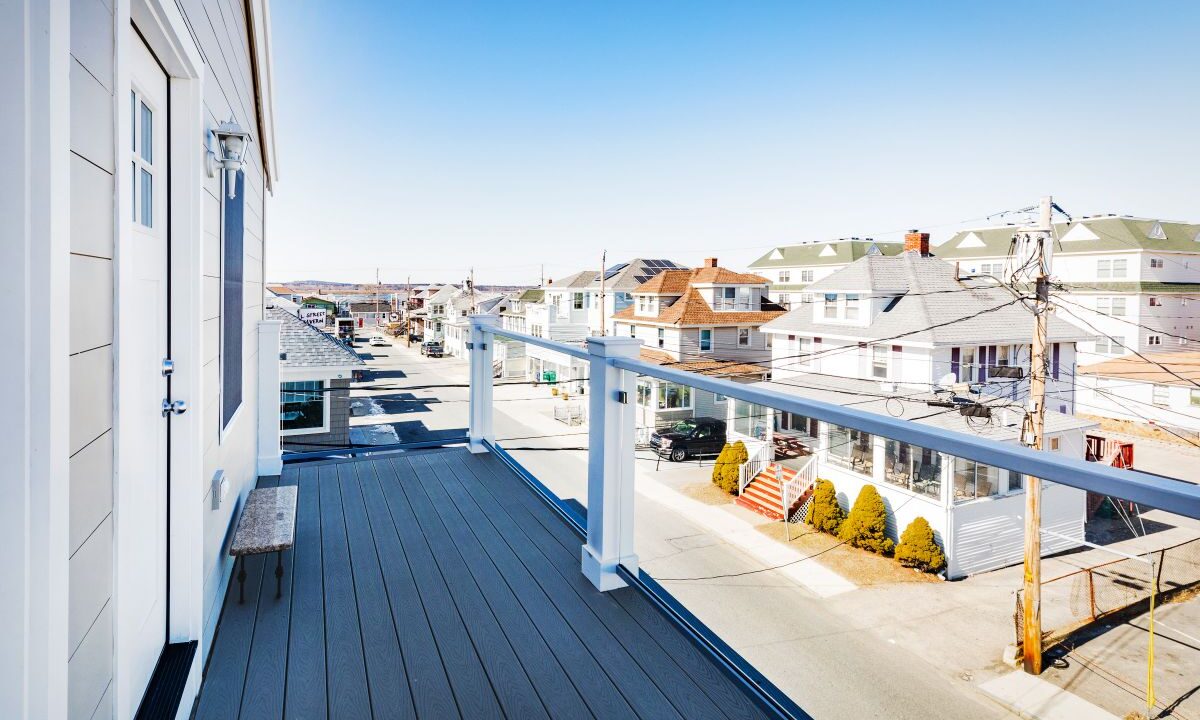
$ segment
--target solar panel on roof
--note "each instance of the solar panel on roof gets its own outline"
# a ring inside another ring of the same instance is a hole
[[[653,275],[639,275],[634,278],[638,283],[643,283],[649,280]]]
[[[622,264],[615,265],[611,267],[605,272],[604,278],[606,281],[623,270],[628,267],[628,263],[620,263]]]

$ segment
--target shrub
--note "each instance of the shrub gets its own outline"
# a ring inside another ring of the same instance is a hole
[[[929,573],[937,573],[946,566],[946,557],[934,538],[934,534],[928,522],[922,517],[917,517],[905,529],[895,550],[895,557],[903,566],[917,569]]]
[[[712,478],[714,483],[727,493],[736,494],[738,490],[740,465],[748,460],[748,452],[743,442],[739,440],[732,444],[727,443],[722,450],[714,465]]]
[[[837,500],[835,487],[830,481],[818,478],[805,520],[817,530],[832,534],[837,534],[845,518],[844,513]]]
[[[839,531],[839,537],[851,545],[883,555],[891,554],[894,547],[893,541],[886,536],[886,511],[881,497],[873,485],[865,485],[860,492],[846,520]]]

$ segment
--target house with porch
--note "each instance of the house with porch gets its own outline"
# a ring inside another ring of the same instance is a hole
[[[643,341],[642,360],[707,375],[749,381],[766,379],[771,355],[771,337],[762,333],[759,326],[783,315],[784,311],[768,299],[768,281],[761,276],[736,272],[719,266],[716,258],[707,258],[700,269],[665,269],[632,290],[633,303],[614,315],[614,336],[635,338]],[[638,425],[644,433],[688,417],[726,417],[726,397],[657,378],[640,379],[636,397]]]
[[[1029,338],[1033,318],[1009,291],[988,278],[956,277],[954,267],[930,255],[926,233],[910,233],[900,255],[869,255],[809,286],[818,299],[761,326],[772,338],[771,379],[760,386],[802,397],[855,407],[943,429],[970,433],[1002,443],[1019,443],[1029,385]],[[776,518],[784,515],[779,483],[799,473],[832,480],[846,510],[866,483],[877,487],[888,510],[888,533],[894,540],[918,514],[928,520],[946,551],[951,578],[1009,565],[1022,558],[1024,478],[946,454],[738,401],[728,407],[730,434],[746,441],[752,457],[741,502]],[[1047,332],[1050,345],[1044,449],[1083,459],[1086,453],[1085,433],[1097,423],[1074,415],[1075,344],[1091,335],[1053,315]],[[1085,493],[1065,486],[1050,486],[1043,496],[1043,526],[1057,534],[1044,540],[1050,548],[1068,549],[1083,539]],[[805,498],[793,494],[786,515],[797,511]]]

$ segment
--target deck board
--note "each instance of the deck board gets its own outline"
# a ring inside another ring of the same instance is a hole
[[[246,604],[238,606],[236,580],[228,590],[196,711],[196,718],[567,718],[745,718],[765,715],[735,683],[635,589],[598,593],[579,571],[580,538],[509,469],[493,457],[455,448],[288,466],[281,477],[260,482],[298,485],[296,545],[285,553],[284,597],[274,598],[274,554],[247,557]]]

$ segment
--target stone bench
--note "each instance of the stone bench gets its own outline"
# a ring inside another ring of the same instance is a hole
[[[245,556],[273,552],[277,553],[277,564],[275,572],[277,583],[276,598],[281,597],[282,565],[282,551],[293,547],[295,540],[295,524],[297,501],[297,488],[292,486],[253,489],[250,493],[239,521],[229,553],[239,565],[238,579],[239,585],[239,604],[244,603]]]

